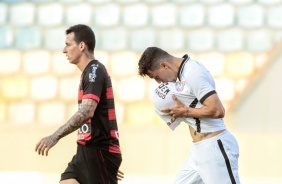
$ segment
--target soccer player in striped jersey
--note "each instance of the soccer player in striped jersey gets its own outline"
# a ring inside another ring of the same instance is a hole
[[[77,24],[66,30],[66,39],[63,51],[66,55],[70,63],[76,65],[82,73],[81,75],[78,94],[78,110],[70,119],[51,135],[41,139],[37,144],[35,150],[40,154],[47,156],[49,149],[53,147],[60,139],[74,131],[78,131],[77,142],[77,152],[74,156],[61,176],[60,184],[112,184],[117,184],[117,180],[124,176],[117,172],[123,159],[122,158],[119,143],[118,128],[116,119],[115,106],[111,78],[103,64],[94,57],[94,50],[96,41],[94,33],[88,25]]]

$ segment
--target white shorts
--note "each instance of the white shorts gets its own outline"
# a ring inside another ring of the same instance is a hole
[[[187,159],[183,165],[175,180],[175,184],[235,184],[240,184],[238,172],[238,165],[239,149],[238,144],[235,137],[227,130],[216,136],[193,144],[193,145]]]

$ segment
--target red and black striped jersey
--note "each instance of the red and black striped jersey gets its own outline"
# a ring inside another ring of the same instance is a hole
[[[97,60],[93,60],[87,65],[82,73],[79,86],[78,99],[78,108],[80,108],[83,99],[93,99],[98,103],[95,111],[93,117],[86,122],[83,126],[78,129],[78,134],[77,143],[83,145],[99,149],[107,150],[114,153],[121,153],[119,145],[118,134],[118,128],[116,118],[114,98],[111,80],[110,76],[107,71],[104,65]]]

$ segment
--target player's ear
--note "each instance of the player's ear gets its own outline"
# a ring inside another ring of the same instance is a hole
[[[79,44],[79,48],[81,51],[85,49],[86,45],[84,42],[80,42]]]
[[[165,61],[161,61],[160,63],[160,67],[163,68],[167,68],[168,67],[166,62]]]

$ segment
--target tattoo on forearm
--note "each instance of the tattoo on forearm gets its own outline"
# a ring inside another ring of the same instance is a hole
[[[52,135],[54,135],[54,139],[59,139],[65,136],[81,127],[84,123],[86,123],[89,118],[88,119],[88,115],[89,113],[91,108],[94,107],[94,103],[93,100],[84,100],[82,106],[64,125],[63,125]]]

